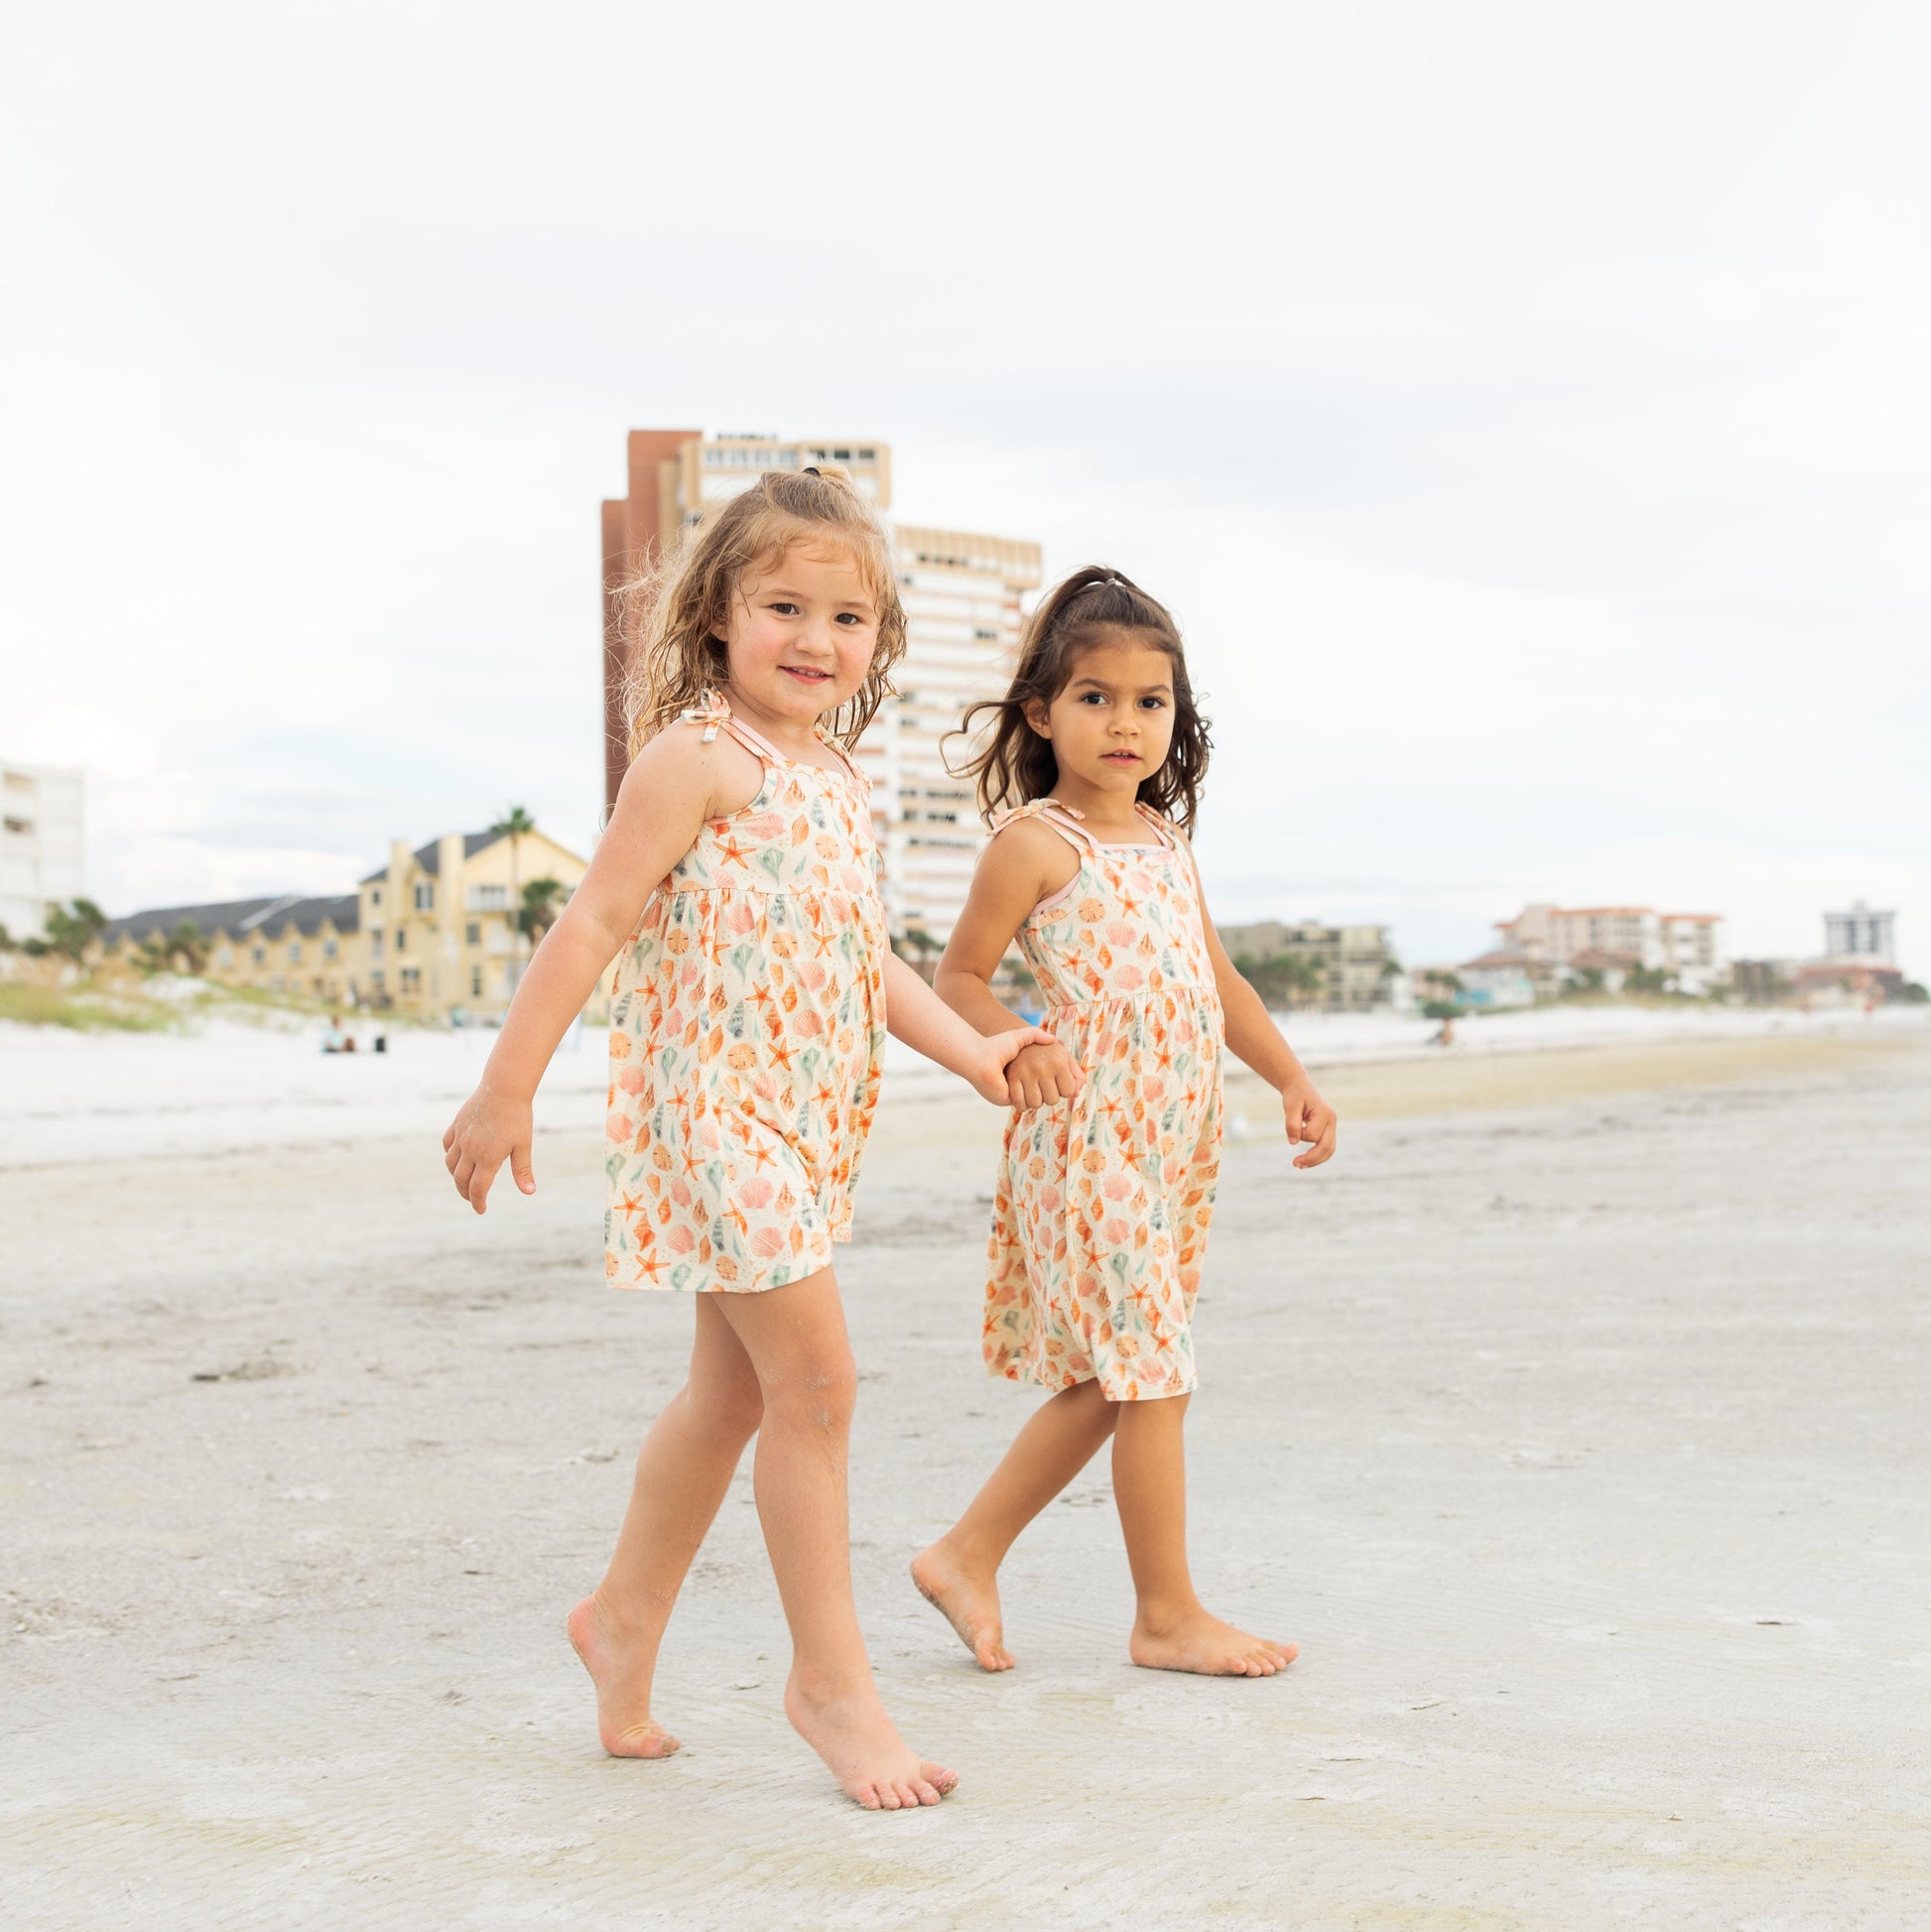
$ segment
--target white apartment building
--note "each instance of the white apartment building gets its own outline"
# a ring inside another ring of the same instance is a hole
[[[48,908],[84,894],[83,780],[81,772],[8,763],[0,765],[0,922],[13,940],[42,937]]]
[[[1021,596],[1043,580],[1038,544],[976,533],[896,524],[893,535],[908,625],[907,650],[893,676],[899,695],[884,704],[856,750],[872,783],[874,831],[881,854],[886,912],[894,937],[922,933],[943,946],[960,915],[984,837],[970,782],[954,778],[946,766],[965,752],[965,739],[944,743],[971,703],[1004,693],[1022,627]],[[891,451],[875,439],[785,440],[762,436],[639,432],[632,435],[631,494],[605,507],[606,582],[641,549],[701,524],[708,512],[773,469],[799,469],[812,464],[841,466],[881,512],[890,512]]]
[[[1726,941],[1726,922],[1721,915],[1680,913],[1661,915],[1665,969],[1674,975],[1684,990],[1700,993],[1729,976],[1730,963]]]
[[[887,914],[893,934],[923,933],[944,944],[964,907],[973,868],[986,837],[971,780],[951,775],[968,746],[966,737],[953,737],[968,705],[1001,694],[1009,682],[1022,622],[1020,596],[1042,580],[1038,544],[901,524],[894,531],[908,634],[906,654],[893,675],[899,694],[885,703],[857,748],[858,759],[873,782],[874,832],[881,849]]]
[[[1825,958],[1836,960],[1859,960],[1878,965],[1895,965],[1895,910],[1873,911],[1859,899],[1848,912],[1825,912],[1826,936]]]
[[[1674,974],[1686,991],[1702,992],[1726,974],[1730,966],[1722,915],[1682,913],[1663,914],[1646,907],[1612,906],[1566,908],[1538,902],[1495,928],[1500,949],[1529,963],[1568,967],[1637,968]]]

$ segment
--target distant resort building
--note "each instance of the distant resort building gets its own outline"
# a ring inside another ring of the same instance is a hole
[[[0,924],[12,942],[42,937],[49,908],[81,897],[85,891],[83,867],[83,781],[81,772],[9,762],[0,763]]]
[[[1701,913],[1663,913],[1641,906],[1563,907],[1533,902],[1513,919],[1496,923],[1496,947],[1461,964],[1417,968],[1410,977],[1414,997],[1422,1002],[1444,1000],[1472,1009],[1519,1009],[1558,996],[1569,986],[1593,986],[1619,992],[1634,974],[1643,974],[1649,986],[1701,996],[1731,984],[1724,916]]]
[[[1859,899],[1848,912],[1825,912],[1825,953],[1819,958],[1790,964],[1789,980],[1799,996],[1808,1000],[1894,998],[1907,994],[1906,976],[1896,963],[1896,913],[1891,910],[1873,911]]]
[[[551,921],[583,876],[587,862],[539,830],[449,835],[414,849],[397,840],[386,866],[363,877],[354,893],[322,897],[285,896],[156,909],[109,921],[100,939],[106,959],[194,971],[219,984],[427,1016],[460,1007],[479,1017],[497,1016],[506,1008],[532,945],[517,920],[533,884],[554,880],[556,890],[541,892],[540,927]]]
[[[218,983],[272,993],[294,992],[353,1004],[363,995],[358,975],[356,896],[307,897],[284,895],[217,903],[153,909],[108,922],[99,941],[106,959],[148,963],[195,972]]]
[[[1368,1011],[1393,1005],[1402,977],[1384,925],[1330,926],[1312,922],[1292,924],[1270,921],[1242,926],[1222,926],[1218,933],[1230,960],[1272,1004],[1302,1005],[1332,1012]]]
[[[1725,917],[1706,913],[1660,913],[1649,907],[1608,906],[1569,909],[1537,902],[1495,928],[1498,950],[1488,960],[1514,959],[1534,980],[1537,967],[1562,969],[1568,975],[1599,973],[1617,984],[1632,970],[1663,973],[1682,992],[1705,993],[1728,977]]]

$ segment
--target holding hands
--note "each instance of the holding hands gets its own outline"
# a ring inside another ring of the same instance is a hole
[[[1029,1027],[996,1033],[980,1040],[985,1060],[969,1078],[979,1095],[996,1105],[1037,1105],[1039,1100],[1021,1100],[1021,1067],[1030,1064],[1033,1054],[1055,1054],[1061,1077],[1056,1094],[1065,1095],[1077,1091],[1081,1076],[1067,1052],[1044,1029]]]
[[[1010,1061],[1005,1070],[1006,1101],[1014,1108],[1027,1111],[1073,1097],[1083,1085],[1083,1074],[1070,1052],[1049,1034],[1037,1031],[1024,1037],[1030,1040]]]

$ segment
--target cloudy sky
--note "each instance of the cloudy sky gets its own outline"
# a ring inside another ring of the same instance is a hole
[[[1931,119],[1921,111],[1931,15],[1906,4],[1190,6],[650,6],[193,5],[36,10],[0,71],[0,752],[88,769],[91,888],[110,910],[262,890],[340,888],[386,851],[524,803],[565,841],[586,846],[599,803],[597,500],[621,490],[624,431],[662,423],[888,440],[902,516],[1041,539],[1054,573],[1098,557],[1130,571],[1181,614],[1218,736],[1201,846],[1218,915],[1383,918],[1412,962],[1463,958],[1527,897],[1727,911],[1738,952],[1816,952],[1823,908],[1859,897],[1900,909],[1906,963],[1931,973]]]

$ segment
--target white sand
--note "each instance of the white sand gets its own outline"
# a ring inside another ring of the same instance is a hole
[[[1003,1446],[1030,1399],[977,1369],[978,1253],[996,1115],[970,1101],[887,1101],[843,1274],[864,1382],[854,1462],[855,1569],[882,1681],[911,1738],[963,1771],[961,1793],[933,1813],[875,1818],[845,1805],[780,1717],[783,1629],[741,1476],[670,1632],[659,1708],[689,1748],[663,1765],[603,1759],[560,1617],[601,1567],[641,1429],[678,1379],[689,1306],[601,1287],[595,1052],[560,1064],[535,1198],[471,1221],[450,1193],[433,1139],[483,1036],[349,1063],[234,1040],[8,1041],[1,1047],[7,1734],[0,1919],[10,1927],[861,1927],[1732,1928],[1783,1932],[1928,1924],[1931,1279],[1931,1060],[1918,1030],[1704,1047],[1686,1087],[1618,1048],[1562,1056],[1566,1100],[1401,1117],[1401,1077],[1438,1107],[1437,1062],[1371,1074],[1378,1099],[1323,1175],[1294,1177],[1266,1132],[1231,1147],[1199,1331],[1204,1382],[1191,1427],[1197,1573],[1212,1604],[1305,1648],[1283,1679],[1226,1683],[1133,1671],[1123,1657],[1130,1596],[1100,1464],[1014,1552],[1006,1594],[1018,1672],[983,1679],[902,1574]]]

